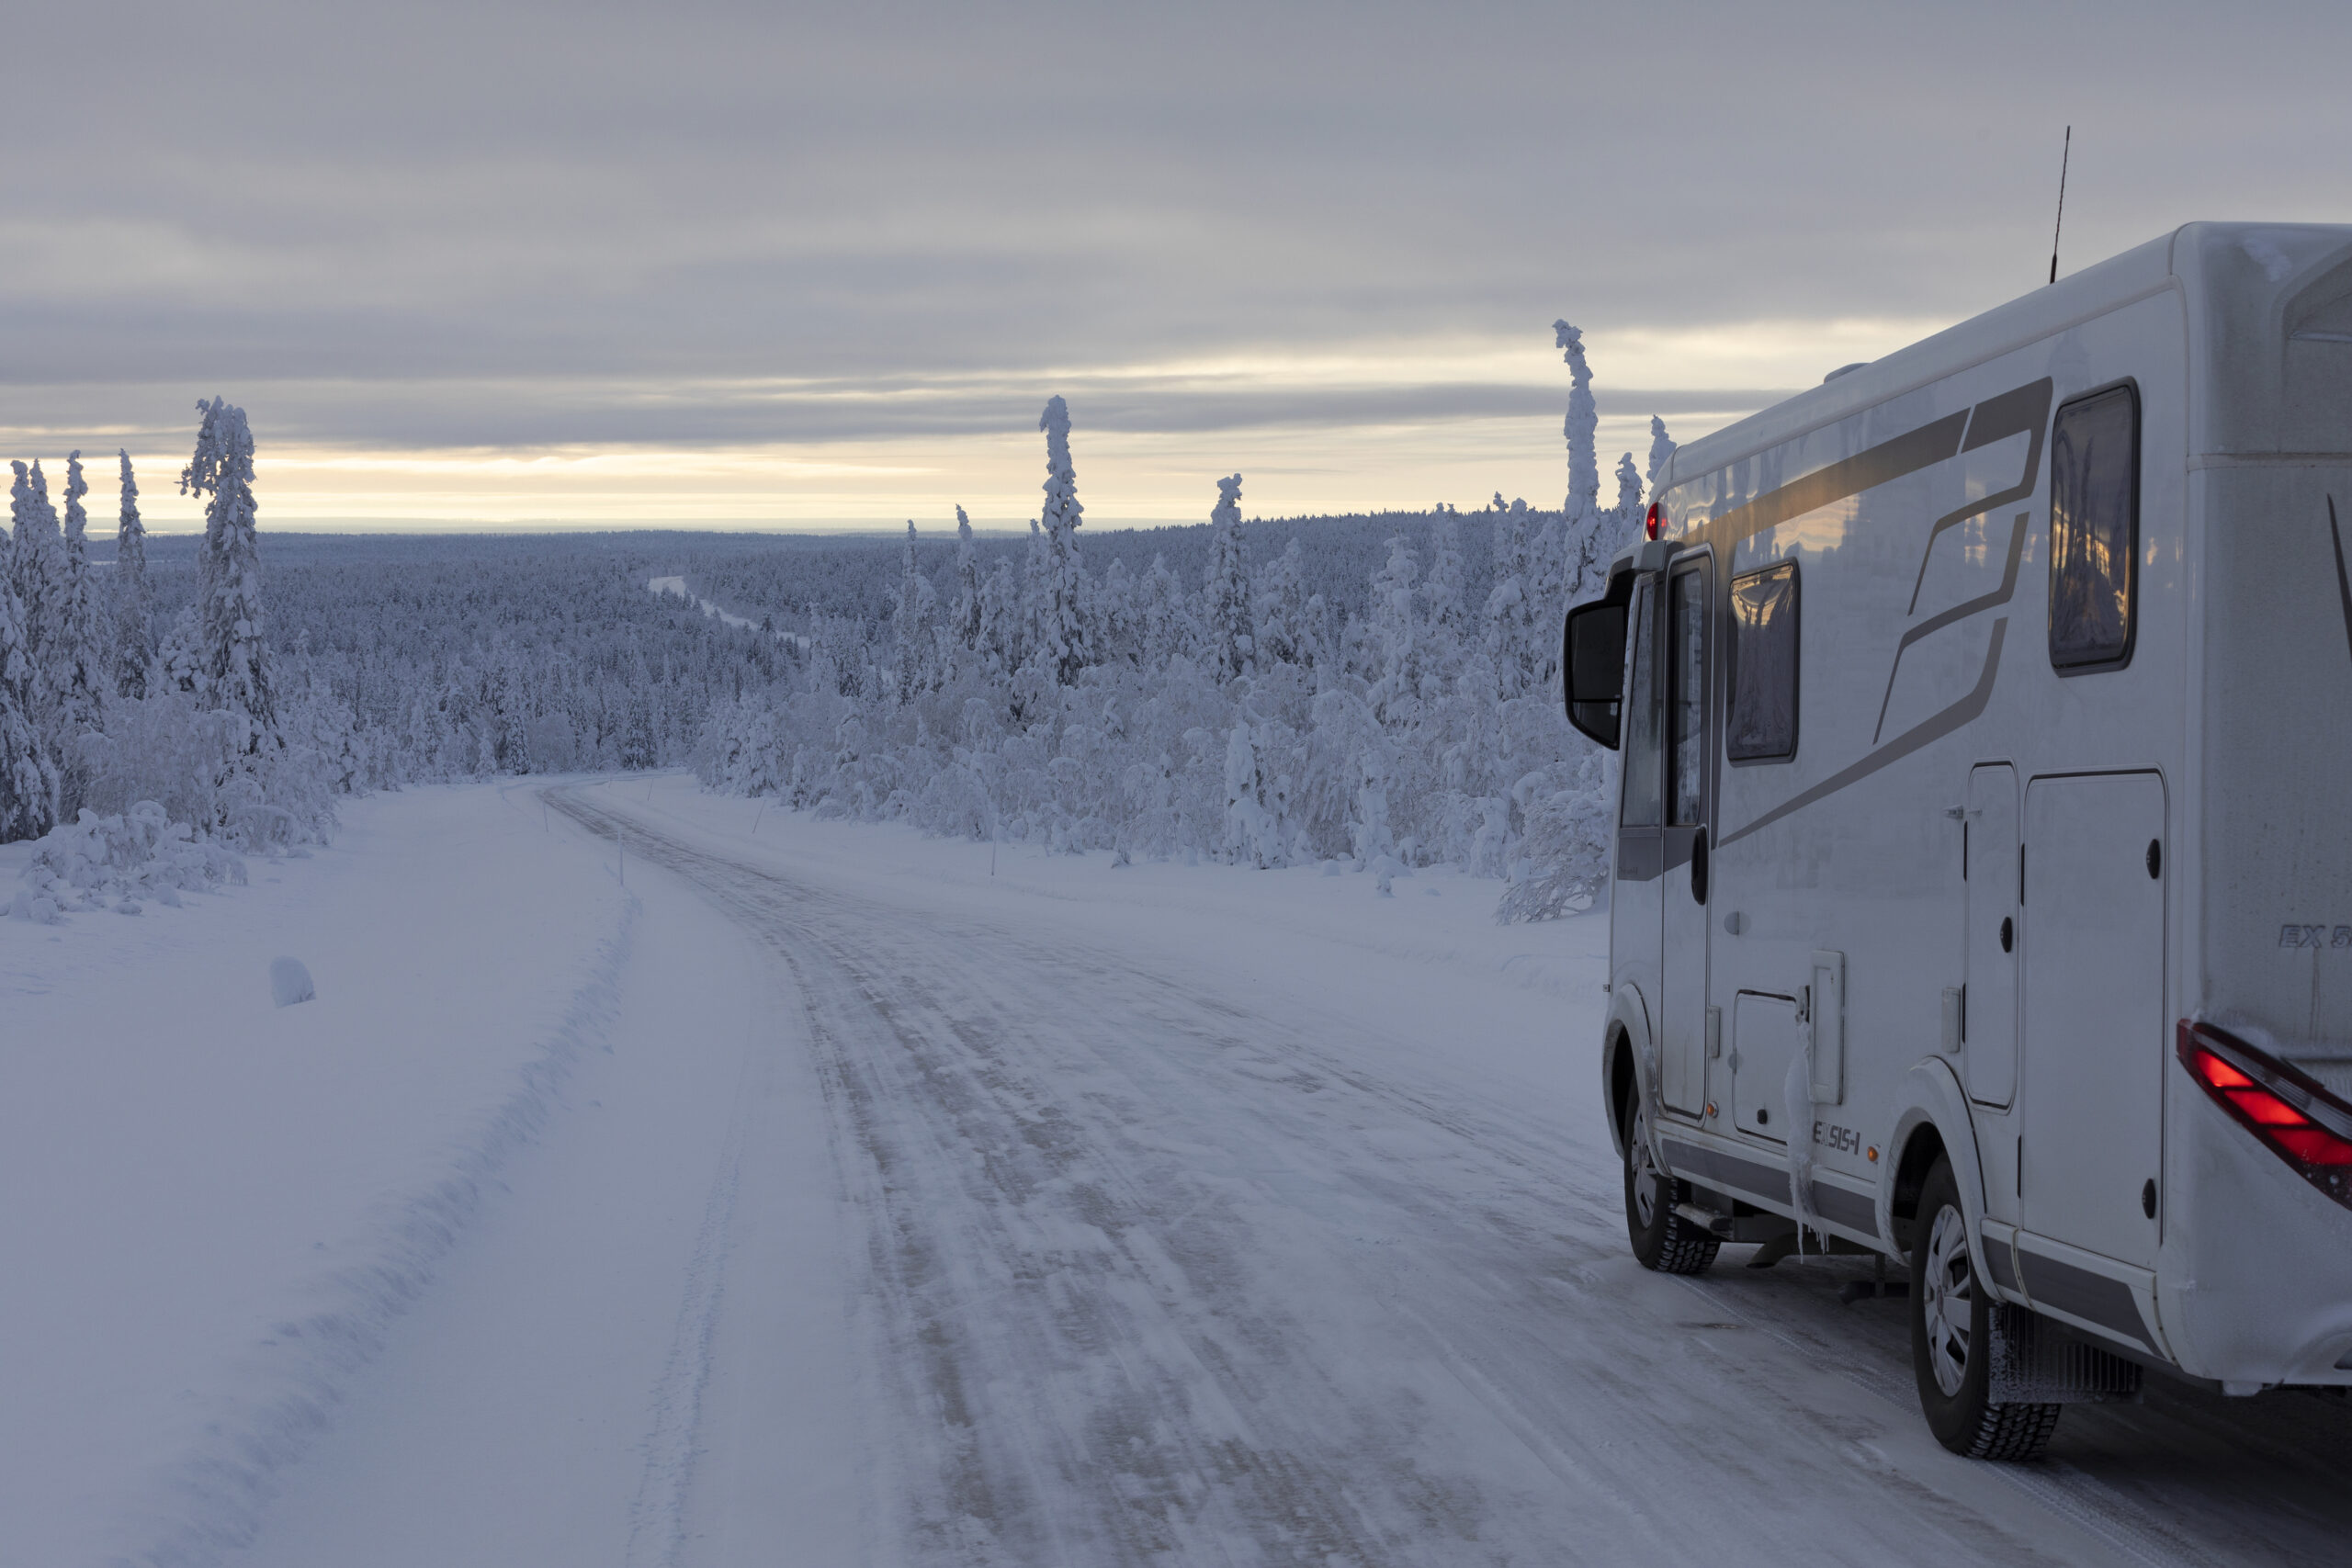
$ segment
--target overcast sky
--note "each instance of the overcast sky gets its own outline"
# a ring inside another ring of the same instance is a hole
[[[112,5],[41,1],[10,12],[0,226],[0,435],[16,457],[130,446],[160,519],[202,394],[245,405],[261,443],[264,520],[875,523],[1028,516],[1043,473],[1036,411],[1056,391],[1070,399],[1081,497],[1097,524],[1205,516],[1217,474],[1241,469],[1252,513],[1480,502],[1493,490],[1557,504],[1566,381],[1548,324],[1563,314],[1587,330],[1611,450],[1645,447],[1651,412],[1685,436],[2031,288],[2046,276],[2062,128],[2075,127],[2062,271],[2199,218],[2352,220],[2352,5],[1389,6],[912,6]]]

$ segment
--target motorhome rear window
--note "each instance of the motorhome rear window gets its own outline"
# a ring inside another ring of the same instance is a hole
[[[1732,688],[1726,753],[1733,762],[1788,760],[1794,757],[1797,741],[1799,603],[1796,562],[1786,561],[1733,580]]]
[[[2130,659],[2134,626],[2133,604],[2137,536],[2138,411],[2135,390],[2125,385],[2064,404],[2056,415],[2052,442],[2051,562],[2049,649],[2052,665],[2066,673],[2120,667]]]

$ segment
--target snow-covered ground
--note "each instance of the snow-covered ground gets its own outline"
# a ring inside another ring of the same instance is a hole
[[[252,885],[132,917],[85,913],[61,928],[0,919],[0,1561],[17,1564],[194,1558],[248,1529],[285,1464],[332,1414],[344,1380],[429,1281],[463,1227],[555,1106],[584,1051],[602,1048],[632,934],[625,893],[527,795],[488,787],[356,802],[336,845],[308,859],[251,863]],[[279,955],[300,959],[315,980],[315,1001],[275,1007],[269,965]]]
[[[1849,1259],[1668,1280],[1632,1263],[1591,1063],[1606,940],[1600,919],[1496,927],[1493,884],[1423,873],[1377,898],[1369,877],[1058,858],[792,816],[663,779],[540,784],[422,791],[357,803],[335,848],[179,911],[0,925],[0,1562],[322,1563],[2338,1562],[2351,1518],[2346,1412],[2308,1397],[2228,1402],[2158,1387],[2144,1406],[2070,1411],[2046,1464],[1987,1467],[1945,1454],[1917,1416],[1900,1304],[1836,1303]],[[280,953],[309,963],[320,999],[273,1010],[266,968]]]

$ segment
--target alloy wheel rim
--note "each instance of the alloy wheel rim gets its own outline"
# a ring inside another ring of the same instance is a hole
[[[1639,1224],[1645,1231],[1656,1223],[1660,1195],[1660,1179],[1648,1143],[1645,1111],[1637,1109],[1629,1141],[1629,1160],[1631,1165],[1633,1197]]]
[[[1946,1207],[1938,1211],[1929,1237],[1922,1304],[1929,1361],[1939,1387],[1947,1397],[1957,1396],[1964,1381],[1969,1362],[1973,1325],[1973,1276],[1963,1219],[1955,1208]]]

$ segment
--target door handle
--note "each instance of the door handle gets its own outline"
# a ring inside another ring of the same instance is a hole
[[[1708,833],[1706,828],[1702,826],[1695,829],[1691,851],[1690,889],[1695,902],[1702,906],[1708,902],[1708,880],[1709,871]]]

